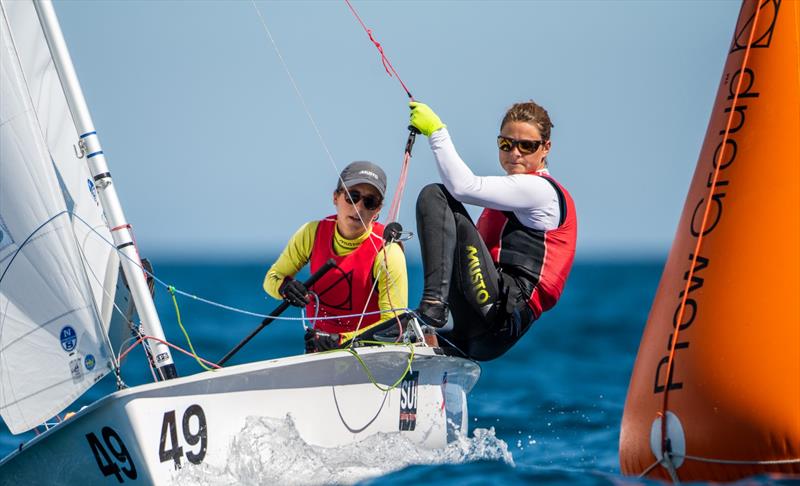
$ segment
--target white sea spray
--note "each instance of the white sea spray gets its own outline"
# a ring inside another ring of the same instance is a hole
[[[293,485],[348,484],[387,474],[411,465],[458,464],[482,460],[500,461],[513,466],[514,461],[506,443],[495,435],[494,429],[474,429],[472,437],[459,436],[444,449],[425,449],[411,442],[400,432],[386,434],[379,433],[353,444],[327,448],[307,444],[300,436],[291,417],[282,418],[248,417],[244,428],[232,441],[228,449],[228,462],[223,468],[207,464],[184,468],[173,475],[173,483],[177,485],[194,485],[205,486],[278,484]]]

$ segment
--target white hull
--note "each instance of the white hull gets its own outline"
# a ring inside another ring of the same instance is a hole
[[[282,419],[290,415],[301,438],[310,445],[333,447],[356,442],[377,433],[398,433],[425,448],[443,448],[456,432],[466,433],[468,425],[466,396],[480,376],[480,366],[468,360],[437,354],[434,348],[416,347],[410,375],[399,385],[386,393],[378,389],[355,357],[345,351],[292,357],[237,366],[163,382],[139,386],[114,393],[94,403],[69,419],[32,440],[0,462],[0,484],[166,484],[175,474],[176,468],[204,464],[224,469],[232,440],[243,431],[247,417],[268,417]],[[411,352],[406,345],[376,348],[360,348],[358,352],[377,383],[385,388],[396,382],[404,373]]]

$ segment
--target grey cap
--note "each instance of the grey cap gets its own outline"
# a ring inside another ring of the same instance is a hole
[[[356,161],[351,163],[341,172],[340,177],[339,185],[343,184],[348,188],[361,183],[369,184],[376,188],[382,197],[384,198],[387,184],[387,180],[385,172],[376,164],[366,161]]]

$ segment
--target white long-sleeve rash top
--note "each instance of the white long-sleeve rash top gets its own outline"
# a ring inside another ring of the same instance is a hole
[[[551,230],[558,227],[560,216],[558,195],[552,184],[544,178],[521,174],[498,176],[476,176],[458,154],[446,128],[442,128],[431,134],[429,143],[434,155],[442,182],[455,199],[463,203],[504,211],[512,211],[524,226],[541,231]],[[540,173],[549,174],[545,168]]]

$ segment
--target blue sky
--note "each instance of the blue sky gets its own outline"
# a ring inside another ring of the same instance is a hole
[[[369,159],[385,167],[392,193],[400,171],[408,116],[407,97],[397,81],[385,75],[378,53],[344,2],[256,2],[325,140],[320,142],[250,1],[70,1],[55,6],[125,210],[143,253],[219,257],[268,255],[280,248],[301,223],[333,213],[331,194],[339,170],[352,160]],[[504,110],[515,101],[533,99],[548,109],[554,122],[550,170],[574,195],[579,213],[579,258],[667,255],[700,148],[740,4],[736,1],[594,1],[546,2],[352,2],[415,97],[431,105],[448,126],[461,155],[478,175],[500,174],[495,139]],[[421,186],[438,179],[426,139],[418,137],[399,221],[408,228],[414,228],[414,200]],[[418,254],[418,244],[409,244],[410,254]]]

